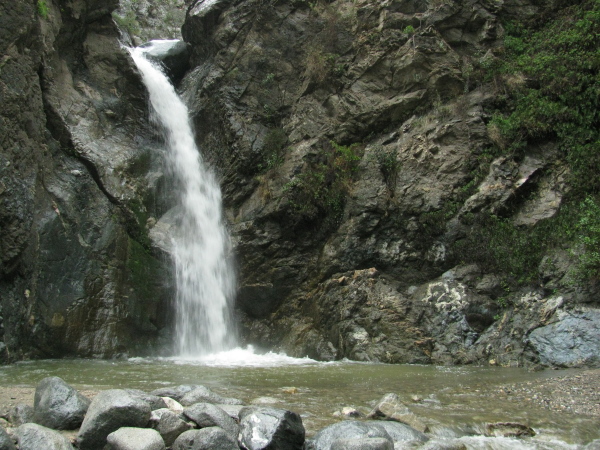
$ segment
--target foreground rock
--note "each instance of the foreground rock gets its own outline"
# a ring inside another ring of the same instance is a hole
[[[67,438],[56,431],[37,424],[27,423],[18,427],[15,432],[18,442],[19,450],[72,450],[73,447]]]
[[[204,386],[197,386],[196,388],[184,394],[178,401],[184,406],[189,406],[194,404],[203,402],[206,403],[220,404],[239,405],[244,403],[240,400],[235,398],[224,397],[216,393]]]
[[[184,432],[192,428],[192,425],[183,420],[178,414],[167,408],[152,411],[149,424],[153,428],[162,436],[166,446],[171,446],[177,437]]]
[[[42,380],[37,386],[34,399],[34,414],[33,421],[38,424],[54,429],[61,430],[69,430],[78,428],[82,423],[91,401],[69,385],[59,377],[49,377]]]
[[[401,401],[397,394],[389,393],[382,398],[368,416],[370,418],[378,418],[397,421],[406,424],[415,429],[423,433],[429,431],[428,426],[405,405]]]
[[[239,439],[240,446],[245,449],[250,450],[275,449],[287,450],[302,449],[304,445],[305,437],[305,430],[300,417],[297,413],[281,409],[257,407],[245,407],[240,412],[240,425],[241,429]]]
[[[198,403],[186,408],[185,407],[183,414],[198,425],[199,428],[214,427],[219,427],[225,431],[233,440],[237,439],[240,429],[239,425],[235,422],[233,418],[222,409],[212,404],[206,403]]]
[[[131,395],[124,390],[108,390],[100,393],[93,399],[77,436],[78,448],[82,450],[100,450],[104,447],[108,435],[122,427],[146,427],[150,419],[151,409],[147,403]]]
[[[173,444],[172,450],[240,450],[236,440],[232,439],[223,429],[216,427],[209,427],[198,430],[189,430],[180,435]]]
[[[384,428],[373,422],[346,421],[337,423],[325,428],[317,433],[313,439],[315,450],[327,450],[340,449],[343,441],[367,439],[375,438],[379,440],[382,439],[387,442],[393,447],[394,445],[391,437]]]
[[[165,450],[166,448],[165,443],[160,435],[156,430],[150,429],[133,428],[129,427],[123,427],[114,432],[110,433],[107,437],[107,444],[104,448],[104,450]]]
[[[7,433],[5,429],[1,426],[0,427],[0,450],[16,450],[16,447],[12,439]]]

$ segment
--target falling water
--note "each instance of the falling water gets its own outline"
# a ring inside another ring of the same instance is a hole
[[[228,256],[230,244],[227,232],[222,221],[221,192],[215,176],[203,163],[192,132],[187,109],[158,65],[145,57],[145,48],[136,48],[129,51],[140,72],[149,93],[154,120],[162,128],[168,148],[168,163],[181,188],[179,197],[181,213],[176,231],[172,235],[171,251],[175,267],[177,291],[176,306],[176,353],[185,357],[197,357],[229,349],[236,345],[230,306],[234,293],[235,277]]]

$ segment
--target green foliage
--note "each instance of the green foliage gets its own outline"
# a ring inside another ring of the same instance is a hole
[[[264,162],[258,165],[260,170],[269,170],[279,165],[283,162],[283,151],[288,140],[286,134],[282,128],[272,128],[267,133],[264,140],[263,151]]]
[[[37,0],[37,11],[40,17],[44,18],[42,19],[46,19],[48,18],[49,10],[46,0]]]
[[[124,16],[121,16],[114,11],[112,14],[113,19],[117,25],[120,29],[127,32],[131,36],[139,34],[141,30],[139,23],[137,20],[136,13],[132,10],[128,10]]]
[[[575,272],[576,278],[584,280],[592,279],[596,280],[600,279],[600,206],[590,195],[579,204],[578,219],[573,229],[572,233],[579,248],[577,253],[578,261],[578,266]]]
[[[400,163],[397,159],[396,151],[392,148],[386,148],[382,146],[377,146],[374,150],[374,154],[380,171],[389,190],[393,193],[394,191],[400,167]]]
[[[339,222],[352,179],[358,168],[358,163],[362,157],[358,154],[361,146],[357,144],[344,146],[331,141],[325,144],[317,161],[310,164],[307,168],[284,187],[284,191],[288,193],[287,198],[292,210],[305,220],[312,221],[324,221],[326,226],[331,226]]]
[[[491,70],[505,81],[506,95],[504,104],[495,112],[489,126],[492,134],[497,134],[496,143],[501,151],[519,153],[528,144],[548,139],[557,140],[573,175],[572,182],[577,196],[584,197],[586,192],[600,192],[600,177],[596,177],[600,169],[600,88],[599,79],[600,57],[600,0],[589,0],[562,10],[554,20],[545,22],[540,28],[526,27],[522,24],[508,24],[505,42],[505,55],[500,63],[495,63]]]
[[[406,34],[411,35],[415,33],[415,29],[412,25],[408,25],[408,26],[404,28],[403,33]]]

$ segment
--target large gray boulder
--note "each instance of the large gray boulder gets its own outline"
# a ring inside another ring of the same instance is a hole
[[[107,444],[104,448],[104,450],[165,450],[166,448],[165,443],[160,435],[156,430],[130,427],[123,427],[107,435]]]
[[[405,405],[400,399],[397,394],[389,393],[384,395],[382,399],[378,402],[372,411],[368,415],[369,418],[381,418],[387,420],[392,420],[404,423],[414,428],[419,431],[424,432],[428,432],[428,426]]]
[[[68,438],[56,431],[34,423],[27,423],[18,427],[15,432],[20,450],[74,450]]]
[[[338,447],[334,447],[334,443],[340,440],[347,440],[373,438],[382,438],[393,444],[393,440],[387,431],[378,423],[372,422],[344,421],[329,426],[319,431],[313,439],[315,450],[331,450]]]
[[[240,446],[248,450],[260,450],[264,449],[275,450],[279,449],[284,450],[303,449],[305,438],[305,430],[300,417],[297,413],[281,409],[261,407],[245,407],[240,412],[240,425],[241,429],[239,437]]]
[[[217,426],[225,430],[230,437],[235,440],[237,439],[240,429],[239,425],[235,421],[227,412],[215,405],[207,403],[198,403],[186,408],[185,407],[183,414],[197,424],[201,428]]]
[[[13,440],[2,426],[0,426],[0,450],[16,450],[16,447]]]
[[[150,419],[150,426],[158,432],[162,437],[166,446],[171,446],[178,436],[193,427],[192,425],[185,421],[177,414],[169,409],[164,408],[152,411]]]
[[[46,427],[59,430],[68,430],[78,428],[82,423],[91,401],[76,390],[59,377],[47,377],[42,380],[36,388],[34,400],[34,412],[33,421]]]
[[[149,394],[141,390],[133,389],[126,389],[124,390],[132,396],[146,402],[150,407],[152,411],[163,408],[167,408],[167,405],[163,398],[159,396],[153,394]]]
[[[224,397],[216,393],[204,386],[197,386],[196,388],[185,394],[178,401],[184,406],[189,406],[198,403],[226,404],[233,405],[239,405],[244,403],[240,400],[235,398]]]
[[[150,392],[150,394],[162,397],[167,397],[180,402],[183,396],[188,393],[202,386],[198,385],[180,385],[178,386],[159,388]]]
[[[197,430],[190,430],[183,433],[177,438],[172,447],[172,450],[239,450],[239,447],[236,441],[231,438],[224,430],[218,427],[210,427]]]
[[[405,442],[409,441],[416,442],[425,442],[429,440],[428,436],[406,424],[393,421],[380,421],[376,423],[387,432],[395,443]]]
[[[108,435],[122,427],[144,427],[148,424],[151,412],[150,406],[144,401],[132,396],[124,390],[115,389],[101,392],[93,399],[77,436],[78,448],[82,450],[100,450],[104,447]]]

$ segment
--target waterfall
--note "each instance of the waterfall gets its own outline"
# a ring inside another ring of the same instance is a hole
[[[176,288],[176,338],[175,351],[179,356],[196,357],[234,348],[236,339],[231,314],[231,305],[235,289],[235,275],[229,258],[230,241],[222,219],[221,191],[215,176],[203,163],[201,155],[195,143],[187,109],[168,79],[157,64],[145,57],[146,48],[136,48],[129,51],[142,76],[143,81],[149,93],[152,119],[162,128],[168,150],[167,163],[180,187],[178,208],[180,212],[176,228],[171,237],[171,253],[175,268]]]

